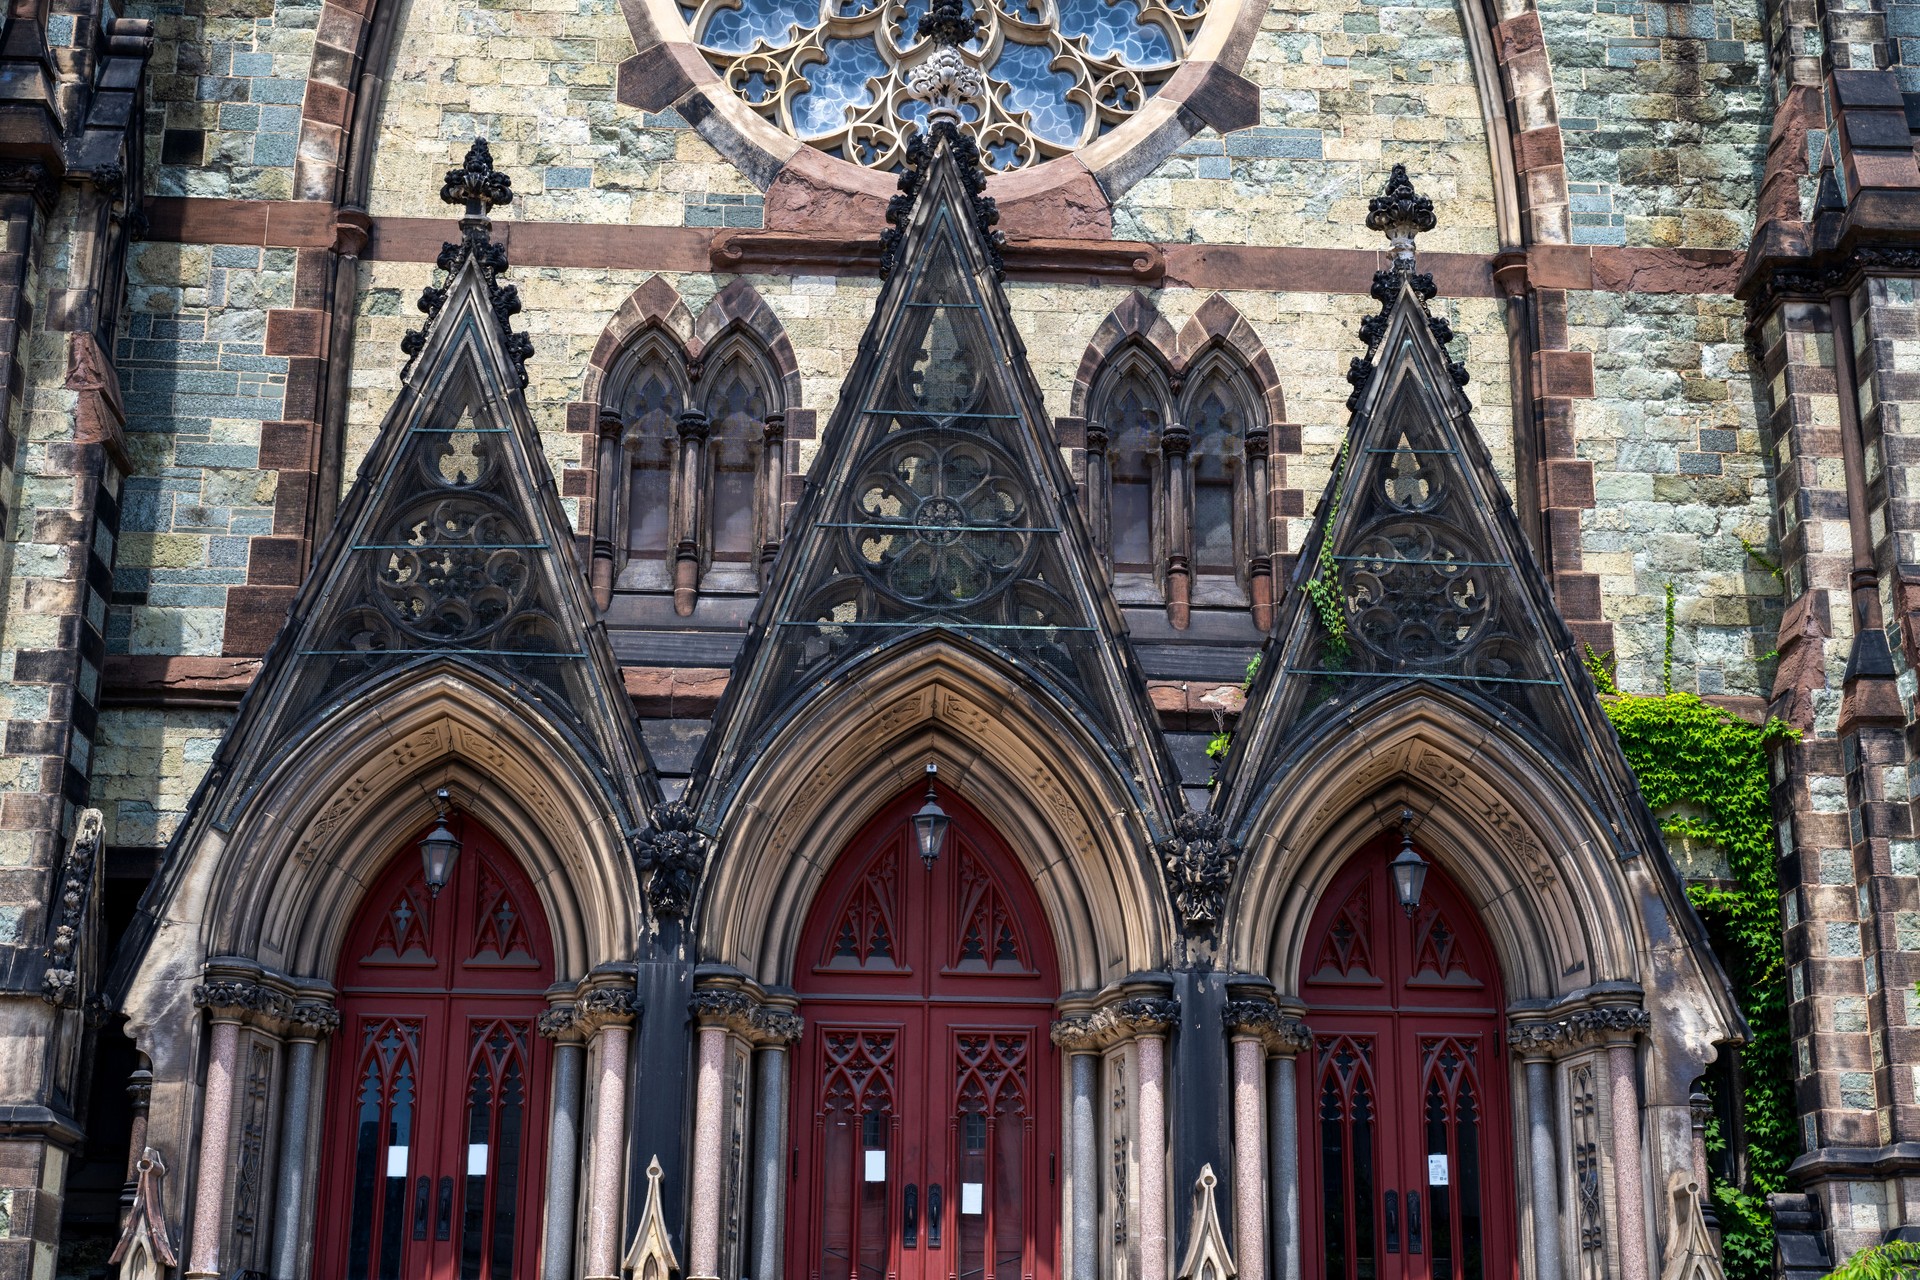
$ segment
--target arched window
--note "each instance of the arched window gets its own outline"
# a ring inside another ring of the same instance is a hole
[[[1089,514],[1095,539],[1108,558],[1117,596],[1124,603],[1159,603],[1167,532],[1163,491],[1162,436],[1169,417],[1168,379],[1159,361],[1143,350],[1133,349],[1121,353],[1095,388],[1094,413],[1089,425]]]
[[[1192,606],[1253,608],[1257,624],[1266,626],[1271,604],[1270,522],[1266,462],[1269,434],[1263,402],[1244,366],[1224,347],[1205,350],[1177,377],[1157,353],[1137,343],[1115,351],[1093,382],[1088,423],[1086,504],[1090,531],[1110,566],[1116,598],[1123,604],[1164,604],[1173,626],[1186,627]]]
[[[737,329],[724,332],[695,359],[665,330],[649,327],[633,340],[608,371],[601,400],[599,481],[593,554],[596,598],[604,609],[615,590],[673,594],[677,613],[689,615],[701,593],[757,593],[779,539],[784,467],[784,410],[776,368],[752,334]]]

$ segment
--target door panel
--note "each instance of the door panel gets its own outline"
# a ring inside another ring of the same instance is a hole
[[[942,858],[929,870],[912,851],[905,824],[924,796],[916,789],[889,806],[838,859],[822,887],[801,941],[796,979],[808,1025],[797,1061],[792,1195],[801,1227],[790,1234],[789,1267],[807,1280],[1051,1280],[1055,1269],[1059,1059],[1047,1032],[1058,989],[1052,940],[1025,872],[997,836],[965,803],[943,791],[940,801],[953,818]]]
[[[316,1249],[316,1280],[500,1280],[532,1274],[538,1245],[540,1196],[547,1124],[548,1045],[534,1031],[552,973],[550,932],[525,874],[491,835],[468,820],[450,883],[436,899],[425,892],[415,840],[404,845],[369,892],[350,928],[338,977],[342,1029],[332,1046]]]
[[[1420,910],[1409,920],[1394,900],[1385,867],[1391,850],[1370,848],[1343,869],[1323,897],[1303,951],[1302,984],[1315,1041],[1301,1071],[1303,1255],[1325,1280],[1516,1280],[1518,1269],[1502,1008],[1497,965],[1474,912],[1438,866],[1430,873]]]

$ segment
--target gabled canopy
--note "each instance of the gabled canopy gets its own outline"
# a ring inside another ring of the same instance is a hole
[[[506,256],[490,239],[484,204],[470,194],[462,241],[441,254],[454,274],[445,288],[428,290],[429,325],[403,344],[413,357],[398,395],[252,687],[181,832],[232,830],[259,789],[323,723],[431,669],[459,669],[503,690],[573,745],[610,815],[628,832],[638,830],[658,793],[614,659],[574,558],[573,538],[522,392],[527,341],[506,324],[519,305],[511,287],[496,281]],[[482,177],[504,186],[488,167]]]
[[[831,680],[884,653],[940,636],[963,643],[1039,682],[1092,728],[1149,814],[1164,816],[1178,803],[1172,770],[1120,617],[1102,583],[1039,392],[999,284],[998,238],[971,141],[948,125],[916,145],[917,160],[890,215],[885,284],[823,440],[820,454],[695,773],[707,780],[702,812],[710,820],[773,737]]]
[[[1316,743],[1351,726],[1369,703],[1422,681],[1528,741],[1563,768],[1603,827],[1615,832],[1621,857],[1664,850],[1660,834],[1643,804],[1578,650],[1522,534],[1516,514],[1470,417],[1462,370],[1444,350],[1451,329],[1428,313],[1432,279],[1413,273],[1410,237],[1403,258],[1375,279],[1383,310],[1361,327],[1370,349],[1352,372],[1357,387],[1349,433],[1243,712],[1218,795],[1230,829],[1238,828]]]

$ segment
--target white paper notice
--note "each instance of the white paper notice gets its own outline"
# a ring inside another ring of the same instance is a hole
[[[408,1147],[401,1145],[390,1145],[388,1149],[386,1175],[390,1178],[403,1178],[407,1175],[408,1165]]]
[[[869,1182],[884,1182],[886,1178],[886,1150],[865,1150],[864,1181]]]
[[[469,1144],[467,1150],[467,1176],[485,1177],[487,1171],[488,1149],[486,1143]]]
[[[1429,1154],[1427,1158],[1428,1164],[1428,1180],[1430,1186],[1445,1186],[1449,1184],[1448,1157],[1444,1154]]]
[[[962,1182],[961,1187],[961,1204],[960,1213],[968,1215],[978,1215],[984,1213],[984,1184],[977,1182]]]

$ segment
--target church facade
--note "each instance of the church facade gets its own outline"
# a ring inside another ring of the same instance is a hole
[[[1774,733],[1768,755],[1793,1118],[1786,1188],[1768,1199],[1777,1273],[1802,1277],[1920,1226],[1920,848],[1914,821],[1920,536],[1904,422],[1920,340],[1920,89],[1902,4],[1836,9],[1783,0],[980,0],[317,0],[59,0],[10,10],[0,42],[0,720],[0,1280],[1722,1280],[1768,1267],[1725,1254],[1713,1185],[1751,1190],[1740,1123],[1748,1001],[1689,898],[1732,874],[1680,811],[1648,809],[1604,699],[1678,688]]]

